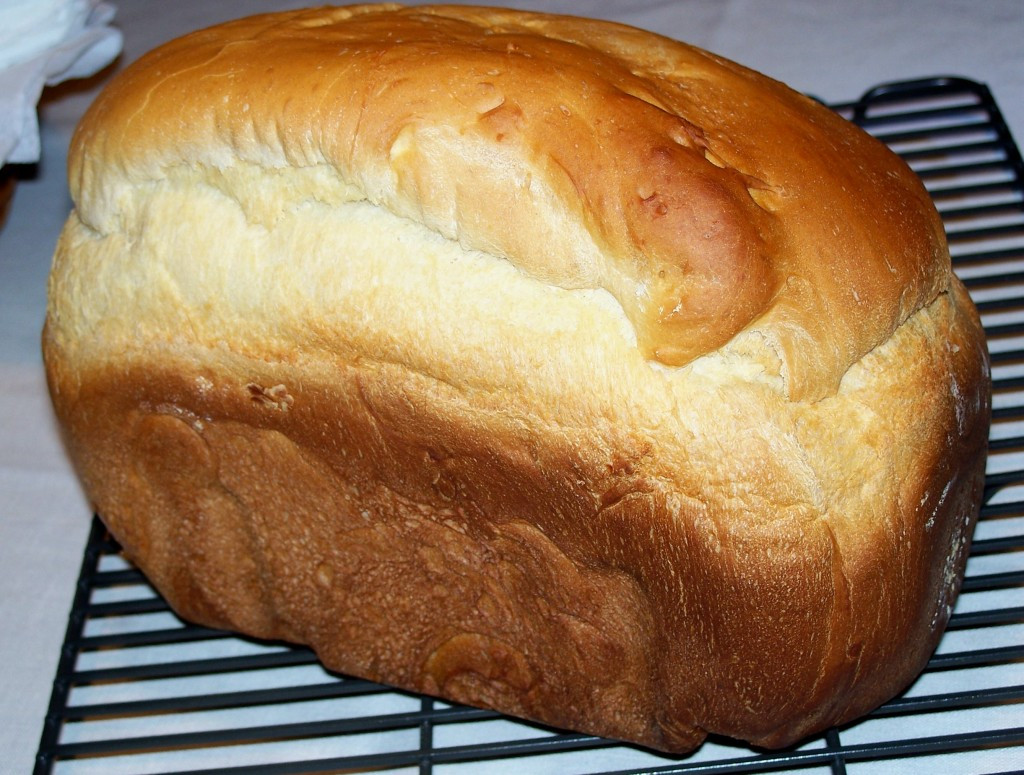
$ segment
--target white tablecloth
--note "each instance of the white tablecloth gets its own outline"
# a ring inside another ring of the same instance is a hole
[[[0,231],[0,772],[29,771],[41,729],[91,514],[60,447],[45,392],[38,346],[45,301],[45,280],[53,247],[69,206],[64,175],[67,143],[76,122],[110,72],[97,79],[64,86],[44,96],[42,107],[42,160],[35,175],[19,182],[6,225]],[[832,102],[856,98],[867,88],[880,82],[942,74],[960,75],[989,83],[1019,142],[1024,139],[1024,7],[1018,0],[874,0],[854,3],[789,0],[580,0],[535,0],[518,3],[524,7],[608,18],[645,27],[710,49]],[[243,14],[310,4],[286,0],[118,0],[116,25],[125,33],[121,67],[160,42],[190,30]]]

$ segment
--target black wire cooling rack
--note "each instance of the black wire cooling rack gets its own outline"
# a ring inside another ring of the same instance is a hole
[[[125,562],[97,519],[91,530],[36,761],[35,773],[208,772],[244,771],[251,773],[377,772],[459,775],[466,773],[737,773],[794,771],[839,774],[1008,772],[1024,768],[1024,198],[1024,162],[987,87],[958,77],[880,85],[856,102],[832,107],[891,145],[923,178],[945,221],[956,268],[982,311],[993,359],[994,411],[985,499],[961,595],[945,636],[921,678],[904,694],[855,724],[831,730],[790,750],[769,753],[714,738],[688,757],[674,758],[607,740],[550,729],[325,672],[307,649],[243,639],[178,620],[136,569]]]

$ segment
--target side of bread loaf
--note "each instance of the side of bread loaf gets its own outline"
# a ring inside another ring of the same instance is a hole
[[[939,221],[914,176],[872,140],[779,85],[685,46],[614,25],[500,11],[364,7],[268,17],[202,32],[158,51],[126,72],[99,101],[76,135],[71,165],[75,206],[55,255],[43,349],[55,408],[90,498],[126,551],[185,618],[312,646],[330,668],[548,723],[680,752],[712,732],[777,746],[863,713],[900,691],[922,668],[943,630],[960,582],[983,479],[989,405],[986,345],[971,300],[950,271]],[[617,153],[657,131],[685,131],[687,150],[636,157],[599,174],[575,167],[564,149],[589,134],[555,135],[541,105],[579,115],[579,74],[600,97],[591,114],[633,124],[602,135]],[[497,134],[459,133],[467,93],[452,85],[400,120],[394,111],[428,49],[437,53],[432,78],[477,87],[480,67],[509,74],[499,104],[469,106],[503,125]],[[817,128],[833,150],[797,147],[729,99],[741,94]],[[655,192],[631,163],[671,157]],[[704,91],[699,115],[678,112],[677,92]],[[471,34],[506,37],[484,57]],[[676,326],[670,308],[705,309]],[[535,91],[524,86],[543,69],[556,72]],[[687,260],[671,252],[671,222]],[[619,104],[625,87],[646,97]]]

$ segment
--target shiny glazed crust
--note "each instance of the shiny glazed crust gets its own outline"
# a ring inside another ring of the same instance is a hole
[[[76,133],[69,167],[75,206],[55,255],[44,349],[53,402],[87,490],[112,531],[180,614],[200,622],[310,644],[330,668],[550,723],[675,751],[691,749],[710,731],[775,746],[862,714],[902,689],[921,669],[942,632],[958,588],[981,493],[989,408],[988,356],[975,310],[950,268],[940,222],[916,178],[888,151],[823,108],[754,73],[677,42],[603,22],[459,7],[357,7],[255,17],[176,40],[127,69],[99,99]]]
[[[757,357],[782,377],[792,398],[813,399],[834,392],[847,368],[950,282],[942,224],[918,180],[884,146],[825,109],[776,82],[690,46],[606,22],[461,7],[394,9],[366,6],[253,17],[182,38],[150,54],[110,86],[81,123],[70,156],[70,182],[81,220],[102,232],[117,229],[123,197],[133,199],[137,185],[188,175],[236,200],[248,220],[271,228],[283,210],[308,204],[367,201],[477,250],[500,256],[534,279],[565,288],[607,290],[623,309],[646,357],[677,366],[729,343]],[[267,200],[255,195],[247,173],[296,169],[325,173]]]

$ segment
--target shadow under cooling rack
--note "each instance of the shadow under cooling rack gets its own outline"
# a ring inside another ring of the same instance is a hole
[[[97,519],[93,522],[37,757],[36,773],[205,772],[290,773],[307,772],[402,772],[447,775],[474,772],[580,773],[759,772],[881,773],[1004,772],[1024,768],[1024,206],[1024,163],[986,86],[954,77],[877,86],[857,102],[833,107],[900,153],[925,182],[945,222],[956,269],[969,288],[983,317],[993,361],[994,412],[985,499],[962,592],[947,632],[923,675],[908,691],[857,723],[834,729],[789,751],[765,752],[715,738],[687,757],[667,757],[636,747],[520,722],[491,712],[456,706],[325,671],[307,649],[245,639],[181,622],[135,569],[125,562]]]

